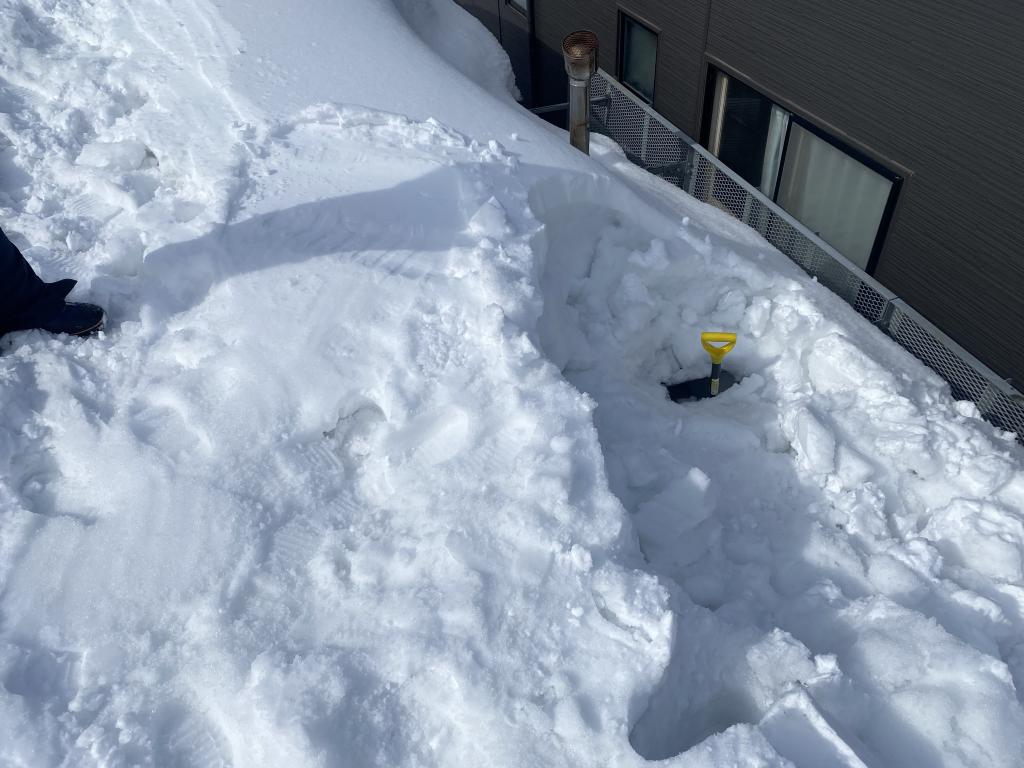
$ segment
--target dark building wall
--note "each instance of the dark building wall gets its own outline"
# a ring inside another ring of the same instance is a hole
[[[1024,161],[1024,8],[1015,0],[681,0],[534,0],[534,102],[539,105],[565,101],[567,88],[559,49],[563,36],[579,28],[593,29],[601,41],[600,67],[615,74],[619,8],[657,28],[660,34],[654,107],[691,136],[698,136],[708,62],[721,67],[905,177],[875,276],[998,373],[1024,385]],[[481,0],[465,0],[465,6],[489,5]]]
[[[1024,11],[1016,0],[828,0],[713,0],[706,53],[774,98],[900,172],[908,172],[875,276],[1000,374],[1024,385],[1024,130]]]

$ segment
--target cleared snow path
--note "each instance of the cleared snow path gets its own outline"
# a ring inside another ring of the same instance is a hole
[[[940,382],[735,223],[649,180],[600,142],[602,168],[511,102],[508,62],[482,27],[446,0],[273,2],[0,0],[0,220],[49,279],[70,272],[112,311],[109,335],[82,343],[22,332],[4,339],[0,382],[0,764],[35,766],[578,765],[771,766],[1016,766],[1023,751],[1024,485],[1018,448],[947,397]],[[685,407],[667,403],[658,382],[703,371],[696,335],[710,323],[737,328],[742,340],[728,364],[747,378],[717,402]]]

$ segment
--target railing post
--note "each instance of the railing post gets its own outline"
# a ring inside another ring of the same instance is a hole
[[[982,416],[986,418],[990,418],[993,410],[993,406],[998,394],[998,390],[993,382],[989,381],[986,385],[985,389],[982,394],[977,400],[976,404]]]
[[[750,219],[751,210],[754,198],[748,194],[745,196],[743,210],[740,219],[745,225],[751,226]]]
[[[895,305],[892,299],[891,299],[886,302],[880,317],[876,324],[881,329],[887,333],[889,332],[892,318],[895,311]]]
[[[693,197],[696,175],[697,155],[692,148],[681,139],[679,139],[682,172],[681,173],[680,186],[689,194]]]
[[[643,124],[643,129],[642,133],[640,157],[645,165],[649,165],[647,154],[651,120],[652,119],[650,115],[645,113],[645,118]]]

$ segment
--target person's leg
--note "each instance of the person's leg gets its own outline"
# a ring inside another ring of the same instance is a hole
[[[65,302],[66,297],[76,284],[75,280],[67,279],[48,284],[39,278],[17,248],[0,229],[0,334],[10,331],[32,328],[41,328],[58,332],[79,333],[87,324],[77,320],[70,324],[61,318],[71,307],[92,305],[74,305]],[[95,308],[99,313],[99,322],[102,322],[102,311]]]
[[[42,290],[43,282],[34,272],[16,247],[0,228],[0,325],[6,325],[5,321],[18,316],[35,302]]]

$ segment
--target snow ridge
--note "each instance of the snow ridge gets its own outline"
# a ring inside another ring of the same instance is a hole
[[[662,588],[640,566],[617,502],[606,489],[589,400],[564,382],[527,335],[541,311],[533,244],[538,232],[513,156],[496,141],[478,143],[432,120],[417,121],[367,108],[320,104],[288,120],[256,127],[230,161],[201,215],[223,224],[174,229],[174,206],[139,213],[165,217],[161,231],[178,239],[150,246],[136,274],[93,279],[93,292],[122,290],[113,333],[103,341],[73,344],[31,333],[19,335],[5,359],[5,403],[21,416],[6,420],[4,560],[1,727],[4,761],[54,764],[320,765],[344,758],[359,764],[576,764],[559,745],[606,733],[628,757],[627,724],[667,658],[672,627]],[[140,151],[133,145],[91,151],[89,168],[116,178]],[[133,131],[158,157],[164,154],[140,122]],[[130,227],[132,211],[110,220]]]

